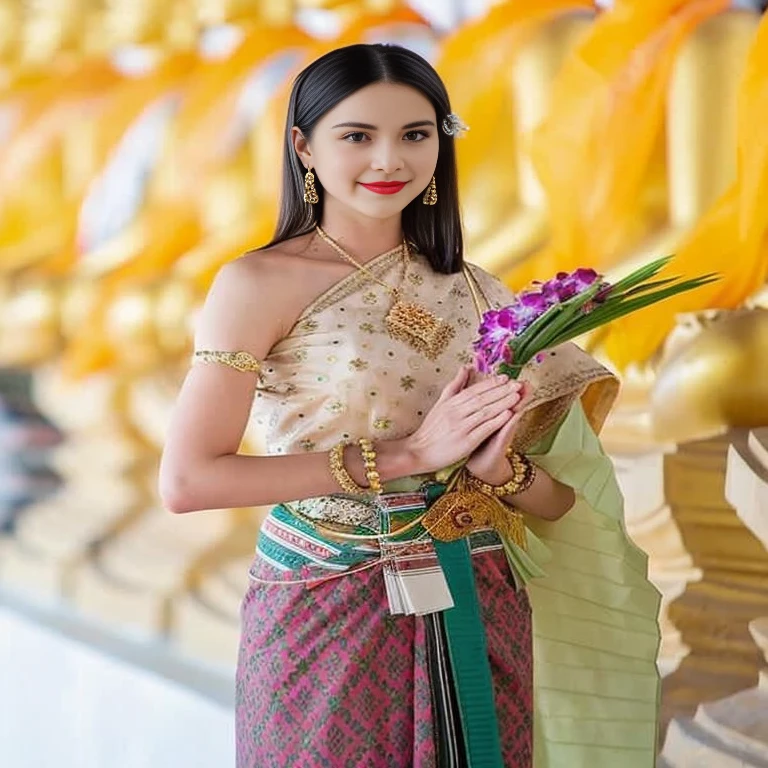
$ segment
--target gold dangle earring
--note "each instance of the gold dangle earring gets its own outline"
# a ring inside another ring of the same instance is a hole
[[[432,206],[437,203],[437,195],[436,180],[434,174],[430,183],[422,199],[423,204]]]
[[[308,166],[304,181],[304,202],[313,205],[318,203],[319,199],[315,185],[315,177],[310,167]]]

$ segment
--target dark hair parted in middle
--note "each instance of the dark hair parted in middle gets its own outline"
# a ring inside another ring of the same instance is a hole
[[[305,169],[294,148],[291,133],[292,126],[298,127],[308,142],[318,121],[344,99],[366,86],[381,82],[404,85],[416,89],[430,101],[436,111],[439,151],[435,174],[438,197],[438,206],[425,206],[419,195],[404,208],[402,218],[404,237],[428,259],[435,272],[452,273],[460,271],[463,261],[463,241],[459,205],[454,138],[444,133],[441,127],[443,119],[451,113],[447,91],[437,72],[424,58],[404,47],[385,44],[356,44],[331,51],[310,64],[295,79],[291,93],[285,129],[284,158],[280,213],[274,236],[269,245],[274,245],[310,231],[322,218],[324,193],[320,181],[316,180],[319,202],[313,206],[303,202]]]

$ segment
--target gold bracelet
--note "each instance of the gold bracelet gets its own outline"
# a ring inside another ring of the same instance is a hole
[[[511,468],[518,473],[522,472],[523,477],[515,493],[509,495],[516,495],[527,491],[535,481],[537,473],[537,467],[528,457],[523,454],[512,451],[507,453]]]
[[[504,484],[496,486],[483,481],[468,472],[467,477],[468,484],[474,489],[488,496],[493,496],[499,498],[517,495],[529,489],[536,477],[536,466],[524,455],[514,452],[510,452],[507,457],[514,476]]]
[[[377,494],[382,493],[382,489],[381,481],[376,462],[377,457],[373,442],[367,438],[361,438],[358,440],[364,464],[366,477],[368,481],[370,491]]]
[[[348,472],[344,464],[344,451],[348,444],[346,441],[342,441],[333,447],[329,454],[329,463],[331,474],[340,487],[347,493],[355,495],[362,495],[368,493],[368,489],[362,487],[357,484]]]

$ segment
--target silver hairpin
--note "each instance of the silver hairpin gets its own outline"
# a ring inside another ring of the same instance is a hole
[[[461,137],[469,130],[469,128],[456,113],[449,113],[444,119],[442,123],[443,130],[448,136]]]

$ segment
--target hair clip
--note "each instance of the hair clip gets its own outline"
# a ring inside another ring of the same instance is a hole
[[[443,130],[448,136],[461,137],[469,130],[469,128],[456,113],[449,113],[444,119],[442,123]]]

